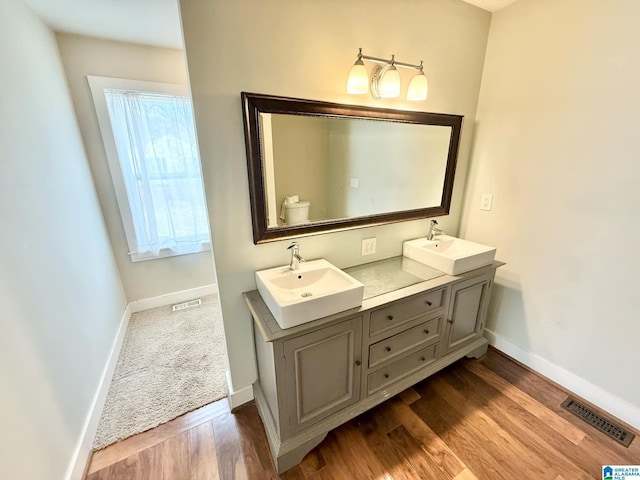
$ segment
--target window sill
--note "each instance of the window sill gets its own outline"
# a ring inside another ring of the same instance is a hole
[[[129,253],[130,260],[133,263],[164,258],[178,256],[194,254],[211,251],[211,242],[207,242],[188,250],[180,250],[180,251],[168,248],[162,249],[160,251],[157,255],[152,253]]]

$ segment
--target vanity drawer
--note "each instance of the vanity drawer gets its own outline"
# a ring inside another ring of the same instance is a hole
[[[367,379],[367,385],[368,395],[403,377],[435,361],[437,350],[439,343],[438,343],[409,355],[369,375]]]
[[[443,317],[437,317],[422,323],[405,331],[374,344],[369,347],[369,366],[370,368],[399,355],[421,344],[432,341],[439,336],[441,329]]]
[[[370,328],[370,337],[395,327],[416,317],[443,307],[445,303],[445,296],[446,288],[443,288],[422,294],[416,295],[405,300],[400,301],[388,306],[375,310],[371,313]]]

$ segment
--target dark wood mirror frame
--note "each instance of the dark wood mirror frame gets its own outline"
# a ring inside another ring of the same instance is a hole
[[[254,244],[264,243],[298,236],[337,231],[445,215],[449,213],[463,117],[458,115],[441,114],[411,111],[407,111],[342,104],[241,92],[244,124]],[[260,113],[266,113],[345,118],[385,120],[404,123],[447,126],[452,127],[441,202],[438,206],[355,217],[315,221],[309,224],[288,226],[268,227],[263,157],[259,119]]]

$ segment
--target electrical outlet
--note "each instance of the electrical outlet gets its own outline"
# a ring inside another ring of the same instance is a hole
[[[492,207],[493,194],[482,194],[481,199],[480,206],[480,210],[491,211]]]
[[[359,186],[359,179],[357,178],[352,178],[354,177],[350,178],[350,187],[354,188],[358,188]]]
[[[364,239],[362,241],[361,250],[361,254],[362,256],[374,254],[376,250],[376,239],[377,238],[373,237],[372,238]]]

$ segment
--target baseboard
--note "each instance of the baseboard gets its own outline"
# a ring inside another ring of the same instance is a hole
[[[227,398],[229,405],[230,410],[232,411],[244,404],[249,402],[254,399],[253,387],[251,385],[242,388],[236,391],[233,388],[230,372],[228,369],[226,372],[226,376],[229,394]]]
[[[200,287],[174,292],[160,296],[132,301],[128,304],[132,314],[141,311],[187,301],[200,297],[217,293],[217,284],[211,284]]]
[[[500,335],[490,330],[485,329],[485,336],[491,345],[502,352],[573,393],[577,395],[636,429],[640,429],[640,409],[634,406],[594,384],[572,373],[536,354],[529,352],[514,344]]]
[[[97,389],[84,424],[80,439],[65,477],[66,480],[81,480],[84,476],[93,447],[93,442],[97,431],[98,425],[106,400],[109,388],[115,369],[119,355],[132,312],[128,304],[127,305],[121,319],[118,331],[114,341],[105,366]]]

